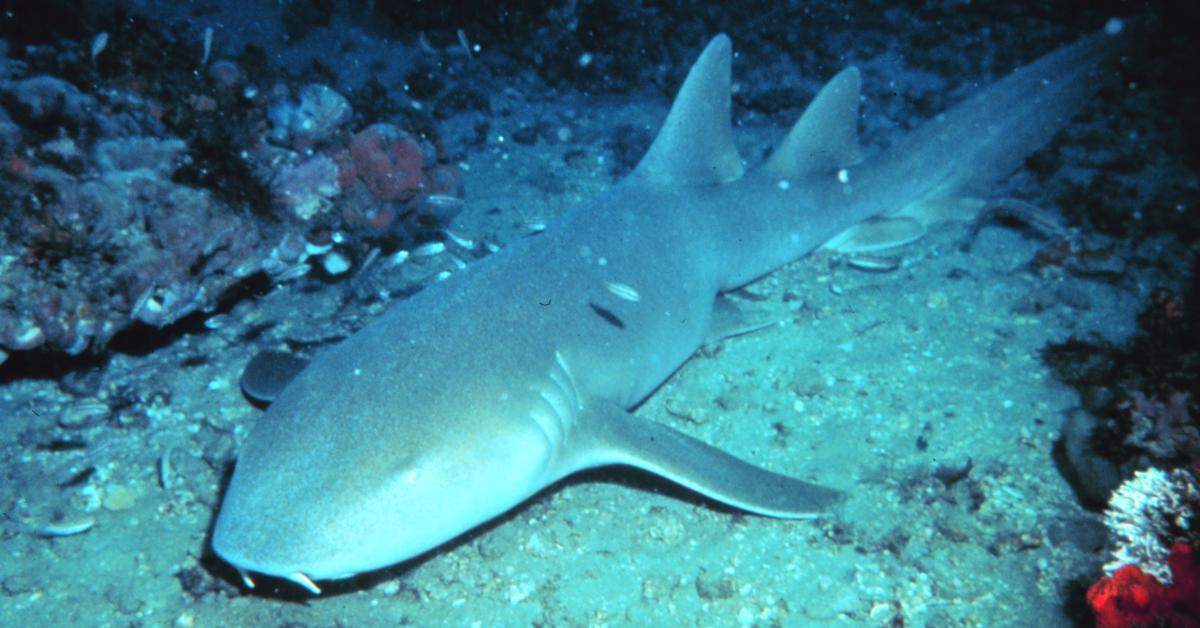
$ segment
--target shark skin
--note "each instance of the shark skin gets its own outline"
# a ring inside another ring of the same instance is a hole
[[[597,199],[572,210],[542,233],[525,238],[401,302],[343,342],[320,354],[282,389],[245,441],[213,532],[214,552],[242,571],[286,578],[318,594],[314,580],[339,579],[395,564],[429,551],[511,508],[566,475],[602,465],[629,465],[657,474],[719,502],[765,516],[805,520],[826,511],[844,497],[841,492],[753,466],[687,435],[629,413],[708,340],[738,331],[719,296],[810,252],[869,218],[902,212],[925,201],[981,192],[1017,167],[1025,155],[1043,144],[1105,80],[1126,38],[1097,33],[1036,60],[864,161],[857,140],[860,75],[853,67],[830,79],[766,164],[747,171],[734,146],[730,120],[730,39],[718,34],[695,62],[653,144],[634,172]]]

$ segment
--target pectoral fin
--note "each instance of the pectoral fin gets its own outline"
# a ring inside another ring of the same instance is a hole
[[[713,312],[713,319],[708,333],[703,344],[707,349],[725,339],[755,332],[770,327],[779,323],[780,319],[771,313],[761,309],[741,307],[733,302],[730,298],[724,295],[720,295],[716,299]]]
[[[581,459],[577,461],[577,468],[593,467],[611,464],[623,464],[646,470],[729,506],[766,516],[797,519],[813,518],[843,498],[841,492],[762,469],[666,426],[634,416],[614,404],[598,403],[586,409],[579,422]]]
[[[908,216],[889,216],[875,218],[847,229],[822,245],[824,249],[846,254],[876,252],[899,247],[915,241],[924,236],[926,228],[919,220]]]
[[[241,388],[250,398],[267,403],[272,402],[282,391],[308,364],[308,360],[281,351],[265,350],[255,355],[244,368],[240,381]]]

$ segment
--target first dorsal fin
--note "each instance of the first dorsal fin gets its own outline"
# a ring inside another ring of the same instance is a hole
[[[766,172],[781,178],[831,171],[856,164],[861,158],[857,131],[861,82],[860,74],[857,68],[849,67],[839,73],[822,88],[765,165]]]
[[[740,178],[744,171],[743,163],[734,145],[730,117],[732,45],[728,36],[721,34],[713,38],[690,70],[657,137],[635,170],[635,174],[654,182],[670,184],[704,184],[725,182]]]

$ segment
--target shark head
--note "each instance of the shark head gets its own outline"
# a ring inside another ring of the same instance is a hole
[[[454,451],[470,457],[475,464],[465,464],[455,456],[437,456],[441,448],[431,447],[427,456],[400,456],[389,472],[361,477],[353,459],[345,465],[306,464],[248,450],[251,454],[238,464],[213,532],[213,548],[219,556],[241,570],[298,581],[345,578],[407,560],[440,545],[508,508],[515,496],[496,504],[496,497],[508,495],[513,486],[502,481],[507,474],[521,475],[524,460],[537,459],[540,453],[528,451],[524,443],[508,441],[515,449],[463,449],[456,443]],[[264,476],[265,469],[286,474],[280,477]]]
[[[438,546],[502,512],[545,485],[544,475],[553,457],[553,444],[536,421],[527,420],[539,397],[535,391],[511,394],[480,382],[449,382],[433,388],[410,368],[395,368],[387,344],[374,341],[370,327],[311,362],[284,390],[259,419],[242,449],[213,531],[212,544],[216,554],[240,570],[289,579],[315,592],[314,580],[339,579],[402,562]]]

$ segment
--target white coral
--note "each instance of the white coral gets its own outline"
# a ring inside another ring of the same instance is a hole
[[[1134,473],[1133,477],[1123,483],[1111,496],[1105,515],[1105,524],[1115,538],[1111,561],[1104,566],[1109,576],[1123,565],[1134,565],[1166,585],[1171,583],[1171,574],[1167,561],[1172,545],[1180,533],[1190,531],[1200,502],[1200,488],[1195,477],[1186,469],[1176,469],[1168,473],[1155,467]]]

